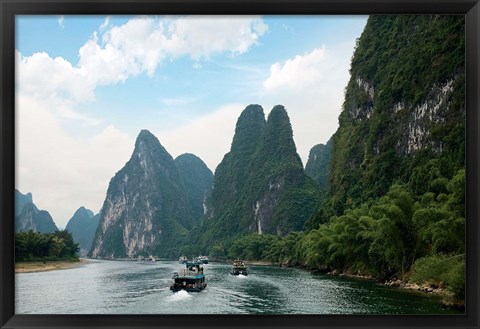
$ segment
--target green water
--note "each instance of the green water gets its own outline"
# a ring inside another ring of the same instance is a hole
[[[75,314],[172,314],[176,313],[205,314],[209,313],[220,314],[244,313],[249,314],[448,314],[457,312],[442,308],[437,297],[420,293],[385,287],[374,282],[343,277],[333,277],[321,274],[313,274],[303,270],[268,266],[251,266],[249,276],[233,276],[229,274],[230,266],[226,264],[211,263],[204,266],[208,285],[204,291],[197,293],[178,292],[173,294],[169,289],[173,272],[184,268],[175,261],[143,262],[113,261],[92,261],[92,263],[72,269],[48,272],[16,274],[16,313]]]

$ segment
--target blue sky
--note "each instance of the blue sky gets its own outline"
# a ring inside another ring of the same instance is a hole
[[[130,157],[136,136],[141,129],[149,129],[174,157],[187,152],[197,154],[213,171],[229,149],[236,121],[242,109],[253,103],[263,105],[266,116],[275,104],[286,105],[292,124],[297,149],[305,165],[311,147],[319,143],[325,143],[337,127],[354,46],[366,23],[367,16],[262,16],[212,17],[40,16],[18,16],[16,24],[17,73],[16,80],[17,146],[17,187],[22,193],[31,192],[38,207],[50,211],[58,226],[63,227],[79,206],[85,206],[96,212],[101,208],[109,181]]]

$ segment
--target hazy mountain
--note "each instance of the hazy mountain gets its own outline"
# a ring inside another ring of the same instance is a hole
[[[92,211],[82,206],[77,210],[67,224],[66,228],[72,235],[75,242],[79,244],[80,252],[80,256],[85,257],[91,249],[92,243],[100,218],[100,214],[95,215]]]
[[[27,231],[31,230],[35,232],[48,233],[52,233],[58,230],[58,229],[48,211],[43,210],[39,210],[33,202],[32,193],[23,194],[17,190],[15,190],[16,201],[15,208],[16,215],[15,220],[15,228],[17,232],[22,231]]]

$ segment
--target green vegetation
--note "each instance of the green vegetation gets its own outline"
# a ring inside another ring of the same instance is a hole
[[[71,233],[66,230],[64,230],[51,233],[41,233],[32,231],[15,233],[15,262],[22,262],[45,261],[58,261],[62,260],[73,261],[77,261],[78,257],[77,252],[79,251],[78,244],[74,242]]]
[[[426,282],[445,287],[454,292],[456,298],[463,299],[464,244],[463,240],[464,226],[463,196],[464,192],[465,172],[461,169],[450,181],[446,182],[445,190],[439,192],[429,191],[416,200],[407,186],[393,185],[387,194],[371,204],[363,204],[356,208],[346,210],[342,216],[333,216],[328,223],[308,232],[293,232],[283,238],[277,236],[252,234],[243,236],[232,242],[223,257],[232,258],[244,258],[250,260],[265,260],[288,265],[298,265],[311,269],[330,271],[334,269],[343,272],[367,275],[371,275],[382,281],[393,278],[410,279],[415,282]]]
[[[440,255],[425,257],[416,261],[413,267],[413,274],[411,278],[412,281],[420,283],[428,283],[436,287],[447,287],[452,292],[455,299],[462,300],[465,298],[465,258],[463,253],[459,255],[451,256]]]

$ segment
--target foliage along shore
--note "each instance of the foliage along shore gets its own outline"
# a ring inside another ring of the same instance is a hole
[[[30,230],[26,232],[22,231],[15,234],[15,263],[26,262],[39,262],[43,263],[60,261],[69,262],[78,262],[79,260],[78,254],[79,250],[79,245],[74,241],[71,233],[66,230],[58,230],[53,233],[41,233]]]
[[[399,287],[406,288],[418,286],[430,289],[443,289],[445,304],[458,305],[464,304],[465,288],[465,252],[463,240],[464,220],[465,170],[460,170],[450,179],[436,179],[429,190],[419,197],[415,197],[408,186],[396,184],[392,186],[387,194],[377,200],[346,210],[342,216],[332,216],[330,220],[307,232],[292,232],[285,236],[251,234],[242,236],[231,242],[215,246],[213,251],[224,254],[227,258],[270,261],[285,266],[294,266],[314,271],[353,274],[365,277],[370,277],[382,283],[400,280]]]

